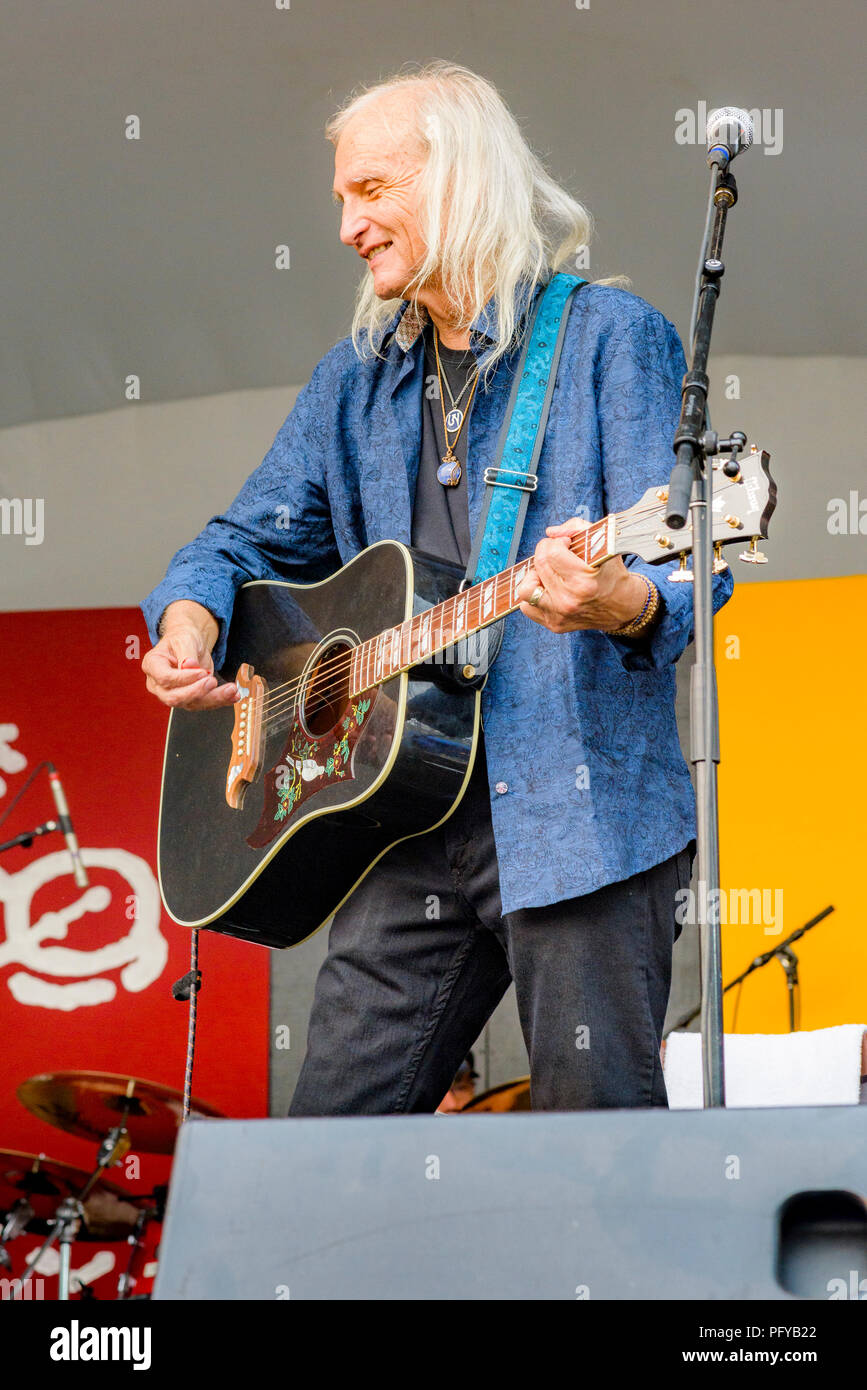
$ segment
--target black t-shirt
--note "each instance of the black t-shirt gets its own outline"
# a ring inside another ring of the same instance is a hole
[[[446,560],[466,566],[471,547],[467,494],[467,442],[470,420],[466,418],[453,451],[461,464],[462,476],[457,486],[444,486],[436,476],[446,450],[432,327],[429,323],[424,330],[425,374],[422,401],[422,435],[418,477],[413,507],[411,536],[413,546]],[[470,349],[448,349],[439,344],[441,370],[447,378],[452,394],[465,415],[472,385],[461,395],[470,374],[475,371],[476,361]],[[452,407],[448,392],[444,389],[446,412]],[[454,440],[454,431],[449,429],[449,438]]]

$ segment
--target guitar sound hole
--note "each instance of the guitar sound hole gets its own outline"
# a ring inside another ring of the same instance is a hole
[[[314,737],[320,737],[334,728],[344,716],[349,705],[349,687],[351,646],[345,642],[335,642],[321,653],[307,681],[301,709],[301,718],[306,731]]]

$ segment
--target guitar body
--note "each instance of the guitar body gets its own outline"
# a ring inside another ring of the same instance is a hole
[[[521,587],[533,567],[528,557],[463,589],[460,568],[388,540],[375,544],[322,583],[307,585],[260,581],[242,586],[237,595],[221,677],[238,683],[242,696],[232,707],[196,712],[174,709],[169,721],[161,801],[158,860],[162,898],[173,920],[278,948],[296,945],[325,923],[377,860],[398,841],[430,831],[449,816],[464,793],[477,747],[481,679],[488,657],[464,656],[473,685],[450,679],[446,657],[455,662],[464,639],[484,632],[520,607]],[[766,536],[777,497],[767,454],[754,448],[734,461],[712,460],[711,534],[717,566],[724,546],[738,544],[744,562],[766,563],[757,543]],[[668,489],[651,486],[632,507],[594,522],[570,539],[570,550],[595,568],[618,554],[634,554],[655,565],[681,556],[682,570],[667,574],[670,582],[689,580],[685,557],[692,547],[691,525],[670,529],[665,516]]]
[[[430,830],[447,818],[463,795],[477,745],[480,701],[477,689],[462,690],[442,679],[442,667],[418,665],[353,696],[348,681],[352,653],[360,644],[455,594],[462,578],[460,569],[387,540],[363,552],[326,581],[310,585],[257,581],[238,590],[221,676],[262,695],[223,709],[199,711],[172,710],[167,737],[159,825],[159,876],[162,898],[172,919],[277,948],[295,946],[323,925],[373,865],[395,842]],[[246,727],[240,704],[262,713]],[[257,764],[246,785],[244,753]]]

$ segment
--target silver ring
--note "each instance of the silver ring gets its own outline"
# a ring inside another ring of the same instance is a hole
[[[531,606],[538,606],[542,596],[545,591],[543,586],[539,585],[533,592],[528,601]]]

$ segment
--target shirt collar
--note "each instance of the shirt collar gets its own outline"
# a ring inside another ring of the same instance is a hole
[[[386,330],[385,339],[389,341],[391,334],[404,353],[408,352],[416,342],[430,320],[428,313],[423,305],[419,305],[417,309],[410,301],[406,301],[396,313]],[[494,340],[497,322],[496,297],[493,297],[486,303],[471,324],[471,335],[484,338],[489,342]],[[531,305],[541,288],[541,284],[537,283],[530,300]],[[516,300],[525,297],[520,286],[516,292]],[[521,317],[523,318],[529,306],[525,302]]]

